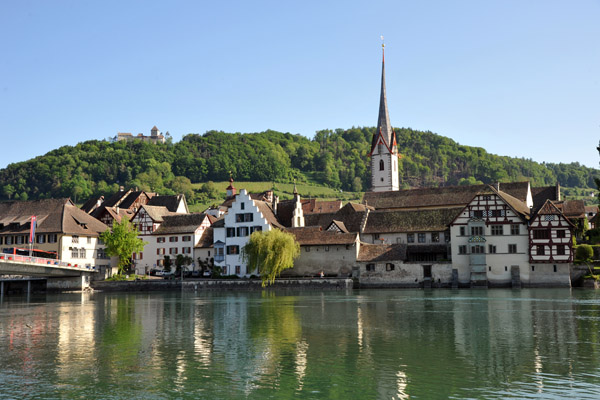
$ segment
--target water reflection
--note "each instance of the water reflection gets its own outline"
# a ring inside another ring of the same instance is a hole
[[[489,398],[560,397],[598,398],[600,378],[600,298],[595,291],[546,290],[432,291],[383,291],[308,293],[231,293],[93,294],[22,299],[6,298],[0,309],[0,384],[5,397],[166,398],[361,398]]]

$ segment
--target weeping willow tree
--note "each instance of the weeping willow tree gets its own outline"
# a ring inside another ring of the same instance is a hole
[[[252,234],[248,242],[244,247],[242,251],[242,255],[248,267],[248,271],[258,270],[262,280],[263,287],[274,283],[275,278],[280,275],[282,271],[293,267],[294,260],[300,255],[300,247],[292,234],[276,229],[267,232],[257,231]]]

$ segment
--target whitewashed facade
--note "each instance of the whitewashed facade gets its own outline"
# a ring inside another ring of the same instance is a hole
[[[464,209],[451,225],[451,241],[452,267],[458,271],[458,280],[460,285],[484,286],[491,285],[507,285],[511,283],[513,271],[518,271],[520,280],[525,283],[529,282],[529,247],[527,221],[529,210],[525,203],[490,188],[490,190],[476,195],[473,199]]]

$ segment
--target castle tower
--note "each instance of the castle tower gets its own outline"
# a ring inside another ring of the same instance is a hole
[[[395,191],[399,190],[398,154],[396,135],[391,126],[389,116],[387,104],[385,81],[385,69],[384,46],[382,43],[382,72],[380,102],[377,129],[373,135],[371,149],[369,155],[371,158],[371,191],[375,192],[384,191]]]

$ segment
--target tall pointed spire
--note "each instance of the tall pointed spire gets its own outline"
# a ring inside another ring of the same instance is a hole
[[[387,145],[391,147],[392,131],[389,115],[387,103],[385,80],[385,61],[384,50],[385,44],[382,43],[382,66],[381,87],[380,100],[378,120],[377,128],[377,132],[380,132],[387,144]]]

